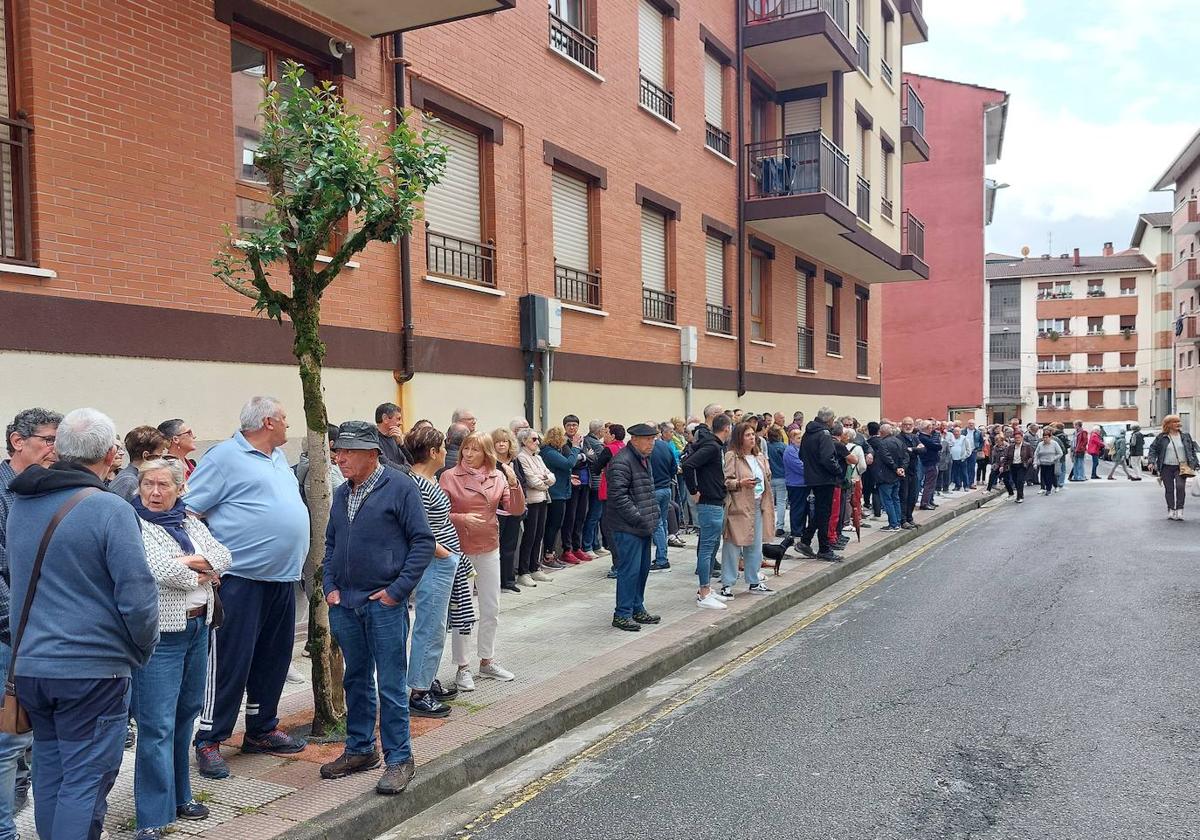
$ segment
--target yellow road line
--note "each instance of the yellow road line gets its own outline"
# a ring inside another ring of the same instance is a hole
[[[536,798],[547,789],[571,775],[580,764],[601,755],[646,729],[713,687],[727,676],[781,644],[820,619],[826,616],[974,522],[984,512],[981,508],[962,517],[960,522],[896,561],[832,601],[807,614],[784,631],[762,642],[703,677],[672,700],[620,727],[575,755],[558,767],[529,784],[515,795],[497,805],[465,826],[456,834],[461,840],[471,840],[473,832],[495,823]]]

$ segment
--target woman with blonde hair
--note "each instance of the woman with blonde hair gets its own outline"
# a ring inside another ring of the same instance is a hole
[[[743,422],[736,425],[724,458],[724,471],[726,492],[720,598],[733,598],[733,587],[738,577],[740,559],[744,566],[744,576],[752,594],[774,594],[762,581],[759,575],[763,557],[762,549],[764,524],[774,523],[773,495],[771,491],[771,473],[767,458],[759,451],[756,425]]]
[[[556,479],[539,454],[540,437],[534,429],[524,428],[517,432],[519,447],[518,460],[524,480],[526,499],[525,523],[519,546],[517,580],[520,585],[536,586],[538,582],[547,582],[553,579],[541,570],[541,560],[549,503],[548,491],[556,483]]]
[[[521,590],[517,585],[516,576],[517,555],[521,532],[522,515],[512,516],[502,509],[497,511],[499,524],[501,590],[519,594]],[[518,446],[515,436],[506,426],[494,430],[491,435],[499,469],[511,471],[516,477],[524,492],[525,482],[521,465],[518,459]]]
[[[440,485],[451,501],[450,518],[458,535],[461,548],[477,572],[476,587],[479,603],[477,650],[480,661],[478,676],[510,682],[515,676],[494,661],[494,652],[498,620],[500,582],[499,510],[518,517],[525,511],[524,496],[515,473],[510,465],[504,463],[499,470],[492,435],[475,431],[461,443],[457,464],[440,475]],[[453,656],[458,668],[455,683],[460,690],[469,691],[475,688],[468,662],[468,635],[454,634],[452,641]]]
[[[555,476],[555,481],[549,489],[550,504],[544,534],[544,566],[560,569],[568,565],[578,565],[581,561],[564,549],[561,555],[556,558],[554,551],[556,540],[560,533],[565,515],[567,503],[572,493],[572,471],[578,461],[572,454],[563,426],[556,426],[549,429],[543,436],[540,454],[545,464]]]
[[[1182,430],[1180,415],[1173,414],[1164,418],[1161,433],[1155,438],[1149,450],[1149,457],[1156,470],[1160,482],[1164,487],[1169,520],[1181,521],[1186,495],[1185,491],[1187,478],[1200,472],[1200,461],[1197,457],[1197,447],[1191,436]]]

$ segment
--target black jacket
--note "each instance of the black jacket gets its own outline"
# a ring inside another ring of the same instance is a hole
[[[919,462],[919,456],[920,454],[916,448],[920,442],[918,435],[915,433],[900,433],[895,436],[900,440],[907,451],[906,454],[907,461],[903,465],[906,469],[911,468],[915,468]]]
[[[1128,452],[1129,456],[1139,457],[1143,455],[1144,449],[1144,442],[1145,436],[1140,430],[1133,433],[1130,437]]]
[[[611,454],[603,442],[598,438],[589,433],[583,437],[582,448],[586,456],[590,475],[589,488],[594,491],[598,490],[602,471],[607,464]]]
[[[1168,435],[1164,432],[1158,435],[1151,444],[1148,454],[1156,470],[1160,471],[1165,463],[1166,451],[1172,444]],[[1187,432],[1181,432],[1182,451],[1177,447],[1178,458],[1181,462],[1186,461],[1194,469],[1200,469],[1200,459],[1198,459],[1197,447],[1192,437]]]
[[[659,510],[654,491],[654,485],[648,458],[643,458],[630,444],[618,451],[607,466],[607,498],[603,516],[613,530],[631,533],[643,537],[651,537],[658,523]]]
[[[815,419],[807,424],[800,448],[800,454],[805,466],[805,480],[808,487],[841,484],[844,479],[844,464],[838,459],[832,436],[827,427]]]
[[[875,438],[873,470],[877,484],[886,484],[895,483],[901,479],[896,470],[906,468],[908,456],[903,439],[895,434],[890,436]]]
[[[707,426],[698,426],[695,431],[695,437],[681,458],[681,464],[684,480],[690,493],[699,493],[699,504],[724,505],[726,494],[723,460],[724,445]]]

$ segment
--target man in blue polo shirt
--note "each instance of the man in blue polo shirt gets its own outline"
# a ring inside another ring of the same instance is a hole
[[[223,577],[220,593],[224,608],[224,623],[215,633],[215,649],[195,743],[199,773],[210,778],[225,778],[230,772],[219,750],[220,743],[231,737],[244,694],[246,698],[246,731],[241,750],[246,753],[292,754],[302,751],[307,743],[278,729],[277,707],[292,657],[295,619],[295,583],[300,580],[309,545],[309,516],[282,448],[287,439],[286,411],[276,399],[255,396],[241,409],[239,433],[209,450],[189,479],[185,501],[189,510],[203,517],[214,536],[232,552],[233,565]]]

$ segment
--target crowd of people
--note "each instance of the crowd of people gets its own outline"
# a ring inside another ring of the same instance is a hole
[[[855,529],[915,529],[914,510],[934,510],[945,496],[999,483],[1021,504],[1027,483],[1049,496],[1083,475],[1087,456],[1097,479],[1104,437],[1077,424],[992,426],[909,418],[863,423],[824,407],[807,423],[802,412],[754,414],[711,404],[697,417],[631,425],[568,416],[540,433],[522,416],[491,432],[478,429],[474,412],[459,408],[444,433],[427,419],[405,428],[400,407],[384,402],[373,417],[329,427],[331,499],[321,582],[331,631],[343,658],[347,715],[345,751],[318,771],[329,780],[385,766],[375,789],[384,795],[402,792],[414,776],[409,716],[447,717],[451,698],[476,689],[475,679],[514,680],[500,661],[499,599],[552,580],[559,571],[606,558],[616,584],[612,628],[633,633],[662,620],[645,605],[648,575],[668,570],[684,529],[696,533],[696,608],[725,611],[742,581],[749,596],[771,596],[763,565],[779,569],[786,551],[836,564]],[[89,407],[64,415],[38,408],[21,411],[6,430],[7,459],[0,464],[0,665],[7,669],[6,693],[28,713],[33,731],[0,733],[0,840],[13,837],[18,772],[32,743],[36,825],[42,837],[97,837],[133,717],[137,724],[134,783],[138,840],[156,840],[177,820],[203,820],[210,812],[190,791],[189,765],[211,779],[230,774],[222,752],[245,701],[244,753],[295,754],[307,743],[279,727],[278,705],[292,660],[297,602],[309,549],[310,519],[304,493],[311,459],[290,465],[284,451],[289,429],[285,406],[271,397],[254,397],[241,409],[238,431],[197,459],[196,432],[182,418],[136,427],[119,439],[112,419]],[[1139,429],[1112,448],[1113,468],[1139,481],[1144,451],[1165,483],[1171,519],[1182,519],[1183,484],[1199,467],[1195,445],[1174,417],[1146,451]],[[454,674],[438,678],[448,635]]]

